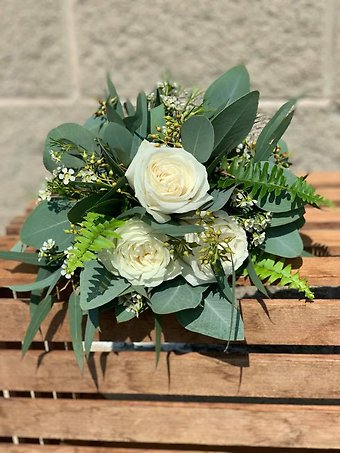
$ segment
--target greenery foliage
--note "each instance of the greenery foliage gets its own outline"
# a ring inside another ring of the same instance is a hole
[[[235,294],[236,278],[245,272],[262,293],[266,294],[265,282],[296,289],[312,300],[313,294],[306,281],[282,259],[302,256],[303,246],[299,231],[304,222],[305,205],[319,207],[332,205],[303,178],[291,173],[288,149],[282,137],[293,117],[296,99],[288,100],[269,121],[258,113],[259,91],[251,91],[249,76],[245,66],[237,66],[219,77],[204,92],[183,88],[170,81],[161,82],[149,93],[139,92],[135,103],[122,102],[109,76],[107,80],[107,92],[93,115],[82,125],[67,123],[50,130],[46,139],[43,156],[44,165],[51,174],[39,192],[38,203],[23,225],[20,245],[10,252],[0,252],[0,258],[20,261],[38,266],[37,279],[30,285],[15,285],[14,291],[31,291],[31,319],[23,344],[23,352],[27,351],[35,335],[59,294],[60,287],[69,292],[69,321],[73,347],[79,367],[83,367],[82,317],[87,316],[84,343],[87,358],[99,323],[101,310],[112,309],[118,322],[127,322],[148,310],[154,314],[156,334],[156,363],[161,349],[162,316],[175,312],[180,324],[191,331],[227,341],[244,339],[244,327]],[[34,254],[26,250],[26,246],[33,246]]]

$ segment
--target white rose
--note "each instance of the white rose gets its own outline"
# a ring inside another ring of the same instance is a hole
[[[194,156],[183,149],[166,147],[156,147],[145,139],[140,146],[126,173],[126,177],[136,196],[141,205],[153,216],[156,221],[163,223],[171,219],[169,214],[190,212],[200,207],[213,198],[208,194],[209,186],[206,168],[196,160]]]
[[[99,254],[99,258],[106,268],[115,275],[119,275],[125,278],[133,285],[142,285],[146,287],[153,287],[157,286],[166,280],[172,279],[181,273],[181,267],[179,263],[173,259],[168,249],[163,243],[167,240],[167,236],[153,233],[151,227],[142,221],[135,219],[130,219],[122,226],[115,231],[121,236],[117,240],[115,248],[104,251]]]
[[[231,249],[232,253],[231,257],[233,261],[235,270],[239,268],[248,256],[247,241],[246,233],[243,229],[233,218],[229,216],[223,211],[219,211],[213,214],[217,217],[212,227],[216,231],[221,231],[219,247],[222,247],[226,245]],[[186,234],[184,239],[188,242],[194,242],[199,245],[192,248],[192,253],[187,256],[183,257],[183,269],[182,273],[184,277],[190,284],[194,286],[206,283],[215,282],[216,280],[214,273],[210,264],[204,264],[200,262],[200,250],[208,245],[204,240],[206,239],[205,232],[199,233],[194,233]],[[232,273],[232,264],[231,260],[226,260],[221,262],[224,271],[227,276]],[[230,242],[228,240],[232,238]]]

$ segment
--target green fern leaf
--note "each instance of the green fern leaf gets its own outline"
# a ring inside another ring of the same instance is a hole
[[[276,260],[269,256],[264,255],[261,259],[253,260],[254,268],[259,278],[263,281],[265,281],[270,284],[274,283],[279,286],[287,286],[292,289],[295,289],[304,294],[307,299],[313,300],[314,295],[310,288],[307,280],[300,277],[299,271],[293,271],[290,264],[286,265],[283,260]]]
[[[288,185],[282,168],[268,162],[258,162],[250,161],[246,164],[234,158],[230,165],[226,164],[222,174],[226,177],[220,179],[218,186],[224,189],[230,186],[230,180],[234,183],[243,185],[244,188],[249,190],[249,194],[254,198],[258,197],[262,198],[266,195],[274,192],[276,196],[280,195],[283,192],[287,191]]]
[[[301,199],[306,203],[319,207],[323,205],[326,206],[335,206],[331,201],[316,193],[315,192],[315,188],[311,185],[307,183],[303,177],[299,177],[289,188],[289,192],[294,199],[297,197]]]
[[[124,221],[115,219],[108,219],[105,215],[89,212],[81,223],[78,231],[75,236],[75,241],[73,247],[69,250],[68,257],[65,262],[65,274],[72,275],[77,268],[83,268],[85,262],[96,259],[96,254],[101,251],[115,246],[115,239],[119,238],[119,236],[115,230],[119,227],[124,224]]]

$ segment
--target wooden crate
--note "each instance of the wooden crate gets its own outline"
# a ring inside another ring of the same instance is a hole
[[[310,179],[320,193],[334,200],[337,208],[320,210],[307,209],[307,222],[302,232],[306,248],[320,256],[303,259],[301,274],[309,278],[310,284],[317,287],[317,298],[314,303],[307,303],[288,291],[275,294],[272,299],[256,299],[250,295],[240,301],[245,324],[246,342],[231,345],[228,353],[223,352],[223,343],[185,331],[170,315],[164,321],[164,350],[156,370],[154,353],[151,349],[154,333],[151,318],[145,314],[136,322],[116,326],[112,315],[108,312],[102,320],[102,330],[95,340],[100,340],[81,376],[70,347],[70,335],[65,315],[65,303],[56,304],[28,353],[22,358],[20,347],[29,319],[27,301],[23,298],[14,300],[6,285],[34,280],[34,269],[14,262],[0,261],[0,380],[3,396],[0,400],[0,452],[17,453],[81,453],[199,451],[249,452],[320,451],[340,449],[340,173],[312,174]],[[19,229],[24,217],[14,219],[7,229],[7,236],[0,238],[0,248],[7,249],[16,242]],[[302,263],[296,260],[297,267]]]

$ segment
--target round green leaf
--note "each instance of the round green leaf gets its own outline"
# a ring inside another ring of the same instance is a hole
[[[51,149],[58,151],[61,149],[56,146],[51,144],[51,139],[58,140],[62,139],[71,142],[79,147],[78,157],[76,152],[72,151],[72,153],[63,153],[62,162],[67,168],[81,168],[84,164],[83,160],[79,157],[81,151],[85,149],[89,153],[96,152],[97,148],[95,140],[95,135],[89,130],[79,124],[71,123],[65,123],[50,131],[47,136],[45,143],[43,160],[45,168],[51,172],[61,164],[52,160],[50,153]]]
[[[244,335],[243,324],[239,310],[230,303],[220,296],[220,294],[211,292],[205,299],[202,305],[195,308],[181,311],[176,314],[179,323],[189,330],[218,339],[229,341],[229,339],[234,340],[244,340]]]
[[[20,235],[21,241],[26,244],[40,249],[43,244],[43,242],[53,238],[59,250],[64,250],[71,245],[72,245],[73,235],[69,234],[64,231],[70,228],[70,223],[67,215],[72,205],[68,201],[55,199],[54,200],[40,202],[28,217],[24,223]]]
[[[162,314],[173,313],[188,308],[196,307],[201,301],[203,292],[206,290],[207,286],[199,286],[193,287],[186,282],[183,277],[178,277],[174,279],[164,282],[153,291],[149,304],[154,313]]]
[[[302,225],[304,221],[298,221],[287,225],[270,228],[266,229],[266,238],[265,242],[261,248],[267,253],[278,256],[288,258],[292,258],[300,256],[303,250],[303,243],[301,237],[299,233],[299,229]]]
[[[127,167],[131,161],[130,153],[132,144],[132,135],[126,128],[119,124],[111,122],[106,124],[101,131],[101,136],[104,142],[104,143],[108,144],[110,148],[113,152],[116,157],[121,162]]]
[[[214,145],[214,129],[210,121],[203,116],[191,116],[184,124],[181,131],[182,144],[185,150],[189,152],[200,162],[204,163],[210,158]]]

